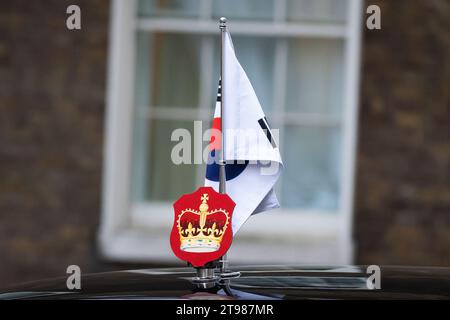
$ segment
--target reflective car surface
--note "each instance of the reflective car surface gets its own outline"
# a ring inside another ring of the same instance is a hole
[[[367,280],[371,275],[366,266],[321,267],[285,266],[239,266],[230,269],[241,272],[241,277],[230,280],[229,287],[232,295],[227,294],[223,287],[219,286],[206,290],[199,289],[191,282],[196,272],[191,268],[173,268],[132,270],[82,275],[80,290],[67,290],[66,277],[34,282],[0,290],[0,299],[242,299],[258,300],[263,299],[444,299],[450,299],[450,268],[381,266],[381,289],[370,289],[367,284]]]

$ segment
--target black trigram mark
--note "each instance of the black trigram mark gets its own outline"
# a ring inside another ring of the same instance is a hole
[[[221,102],[222,91],[221,88],[221,80],[219,80],[219,84],[218,89],[217,97],[216,101],[219,102]]]
[[[264,132],[267,138],[271,144],[273,148],[277,148],[277,146],[275,142],[267,120],[265,116],[264,118],[259,119],[258,122],[260,126]]]

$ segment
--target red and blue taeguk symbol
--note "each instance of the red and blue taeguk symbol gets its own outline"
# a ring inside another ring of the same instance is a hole
[[[216,134],[212,133],[209,148],[210,148],[209,157],[206,172],[206,177],[208,180],[218,182],[219,180],[219,167],[220,169],[219,160],[219,154],[221,153],[215,151],[221,149],[221,139],[220,134]],[[245,169],[250,161],[245,161],[245,163],[234,163],[226,164],[225,168],[226,176],[226,181],[231,180],[235,178],[241,174]],[[221,127],[221,118],[218,117],[213,119],[213,128],[215,133],[220,133]]]

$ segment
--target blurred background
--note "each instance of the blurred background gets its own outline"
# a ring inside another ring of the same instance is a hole
[[[68,264],[78,264],[84,273],[141,267],[182,265],[173,257],[168,240],[173,217],[171,202],[202,185],[204,165],[172,165],[170,133],[178,127],[193,129],[193,120],[203,120],[203,130],[209,129],[219,74],[219,16],[227,16],[237,56],[249,77],[273,128],[280,128],[280,145],[286,170],[275,188],[283,208],[252,217],[238,234],[230,252],[231,263],[378,264],[450,266],[450,133],[449,90],[450,0],[239,0],[164,0],[118,1],[5,0],[0,2],[0,287],[47,277],[64,276]],[[81,30],[66,29],[67,7],[73,3],[81,8]],[[381,8],[381,30],[366,29],[367,7],[374,4]]]

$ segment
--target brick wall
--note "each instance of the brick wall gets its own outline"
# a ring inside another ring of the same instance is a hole
[[[94,243],[99,214],[103,134],[103,119],[105,91],[109,2],[104,0],[66,1],[56,0],[10,1],[0,1],[0,203],[0,287],[12,283],[65,274],[65,268],[70,264],[79,264],[83,270],[90,270],[95,262]],[[66,27],[66,6],[75,3],[82,7],[82,31],[69,31]]]
[[[364,31],[363,64],[358,146],[355,221],[355,238],[357,242],[357,263],[430,265],[450,265],[450,112],[449,108],[450,68],[449,62],[450,48],[449,24],[450,1],[444,0],[428,1],[424,0],[406,1],[369,1],[365,4],[379,4],[382,12],[382,31]]]

